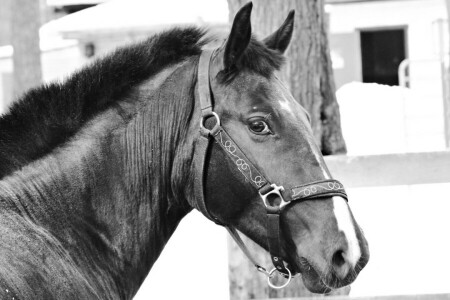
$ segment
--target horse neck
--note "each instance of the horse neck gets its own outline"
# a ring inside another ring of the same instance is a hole
[[[192,82],[185,78],[194,78],[192,63],[187,62],[180,66],[174,66],[160,77],[143,84],[122,103],[98,117],[70,143],[43,159],[35,162],[0,183],[0,197],[12,210],[48,231],[61,243],[76,263],[73,267],[80,269],[87,282],[100,293],[105,293],[126,299],[133,296],[156,260],[180,221],[191,209],[183,195],[190,194],[190,160],[192,156],[192,142],[189,137],[190,117],[194,108],[193,101]]]

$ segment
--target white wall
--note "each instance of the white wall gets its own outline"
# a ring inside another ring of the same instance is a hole
[[[408,28],[408,56],[412,59],[418,59],[429,58],[436,54],[436,38],[433,26],[433,22],[439,19],[447,19],[446,9],[444,0],[420,0],[398,1],[392,1],[387,1],[334,5],[327,8],[330,14],[330,28],[331,34],[336,33],[347,33],[362,29],[405,26],[405,24]]]
[[[355,72],[353,65],[360,63],[360,48],[358,36],[359,30],[366,29],[386,28],[393,27],[406,27],[407,57],[412,60],[439,59],[439,37],[438,28],[436,21],[440,19],[447,19],[445,0],[420,0],[398,1],[377,1],[362,3],[355,3],[335,5],[327,5],[327,10],[330,16],[330,28],[332,57],[338,58],[345,54],[346,56],[344,62],[352,66],[349,70],[345,70],[346,73],[355,74],[353,80],[360,80],[361,76]],[[336,41],[343,38],[339,36],[347,36],[352,34],[355,35],[354,40],[349,46],[348,42],[343,44]],[[342,72],[341,68],[346,66],[339,63],[334,63],[337,73]],[[350,47],[354,48],[351,52],[355,56],[349,56]],[[344,83],[338,77],[337,82]],[[443,27],[447,32],[447,26]],[[348,61],[352,59],[356,61]]]
[[[448,27],[446,23],[441,25],[436,21],[448,18],[444,0],[418,0],[394,1],[376,1],[326,6],[330,16],[330,42],[335,76],[338,89],[337,95],[340,106],[344,137],[348,147],[348,153],[352,155],[375,154],[398,152],[433,151],[445,149],[443,102],[443,93],[440,54],[448,49]],[[407,57],[410,61],[409,76],[410,89],[358,83],[362,78],[359,30],[366,29],[387,28],[392,27],[406,27]]]

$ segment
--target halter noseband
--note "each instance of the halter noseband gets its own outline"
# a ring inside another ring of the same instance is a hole
[[[211,99],[211,89],[209,75],[209,65],[214,50],[207,49],[201,53],[198,68],[198,93],[201,110],[200,131],[200,136],[195,145],[194,162],[195,166],[194,187],[197,198],[196,208],[211,220],[220,225],[225,226],[235,241],[244,253],[257,269],[268,277],[268,285],[278,289],[286,287],[294,275],[287,267],[282,256],[281,243],[280,214],[290,202],[317,199],[325,197],[340,196],[347,200],[347,195],[342,184],[335,180],[329,179],[305,184],[286,190],[284,188],[268,181],[251,161],[247,157],[221,125],[219,116],[213,110],[213,105]],[[222,148],[246,179],[258,192],[266,208],[267,220],[267,235],[269,250],[274,268],[269,271],[256,262],[243,242],[235,228],[223,224],[212,215],[207,208],[204,195],[204,177],[205,159],[209,144],[212,139]],[[277,286],[270,282],[276,270],[288,280],[283,285]],[[212,117],[216,120],[211,130],[205,127],[206,120]]]

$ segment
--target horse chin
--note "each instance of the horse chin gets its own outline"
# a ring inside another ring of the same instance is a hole
[[[299,269],[302,276],[302,280],[305,286],[310,292],[320,294],[327,294],[338,288],[340,288],[348,284],[344,281],[339,280],[332,274],[321,274],[305,257],[301,257],[298,262]]]
[[[314,293],[323,294],[327,294],[336,289],[341,288],[353,282],[357,275],[357,272],[352,272],[343,280],[339,280],[333,273],[329,273],[325,274],[319,273],[318,269],[313,266],[306,258],[302,257],[298,260],[298,268],[302,276],[302,280],[305,286],[310,292]],[[360,270],[365,266],[362,264],[357,266],[357,269]]]
[[[320,273],[305,257],[300,257],[297,262],[298,268],[302,276],[302,280],[306,288],[311,292],[321,294],[326,294],[336,289],[341,288],[350,284],[355,280],[360,270],[362,270],[367,263],[368,259],[361,259],[358,263],[354,270],[349,273],[347,277],[342,280],[338,279],[336,275],[332,272],[326,273]]]
[[[310,292],[318,294],[327,294],[334,290],[324,284],[322,280],[319,279],[318,281],[314,280],[310,280],[312,279],[304,276],[303,275],[302,280],[304,285]]]
[[[309,263],[307,259],[300,257],[297,264],[299,270],[301,274],[302,280],[305,286],[310,292],[320,294],[326,294],[334,290],[327,285],[326,285],[319,274],[313,266]]]

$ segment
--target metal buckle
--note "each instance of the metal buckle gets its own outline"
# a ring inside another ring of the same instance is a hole
[[[272,283],[271,280],[271,279],[275,277],[273,275],[275,271],[278,271],[279,274],[284,275],[281,277],[285,278],[286,275],[282,273],[281,273],[275,268],[273,268],[269,273],[267,280],[269,286],[274,289],[281,289],[287,286],[290,282],[292,278],[292,276],[291,272],[287,267],[286,270],[288,271],[287,280],[284,284],[278,286]]]
[[[285,201],[281,193],[282,192],[284,191],[284,187],[282,186],[277,186],[276,184],[272,184],[270,185],[273,189],[263,195],[264,194],[259,193],[261,197],[266,208],[277,208],[273,206],[272,206],[268,203],[267,198],[269,195],[274,194],[280,197],[281,200],[279,205],[278,208],[281,209],[289,203]]]
[[[212,112],[205,113],[203,116],[203,113],[200,119],[200,128],[201,132],[206,133],[206,135],[209,135],[210,133],[214,134],[215,133],[219,130],[220,126],[220,117],[215,112],[211,111]],[[205,127],[204,128],[204,123],[207,118],[213,116],[214,116],[216,120],[216,124],[214,126],[211,130]]]

